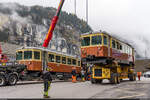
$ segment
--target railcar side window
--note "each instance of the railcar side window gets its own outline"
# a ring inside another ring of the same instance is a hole
[[[32,59],[32,51],[24,51],[24,59]]]
[[[80,61],[78,61],[78,66],[80,66]]]
[[[49,62],[54,62],[55,61],[54,56],[54,54],[49,54],[48,59]]]
[[[40,58],[40,52],[36,51],[34,51],[34,59],[35,59],[39,60]]]
[[[130,55],[132,55],[132,48],[130,48]]]
[[[67,60],[67,64],[71,65],[71,58],[68,58]]]
[[[127,53],[126,45],[124,45],[124,53]]]
[[[23,53],[24,52],[20,51],[16,53],[16,60],[22,60]]]
[[[122,45],[120,43],[120,50],[122,50]]]
[[[61,57],[60,56],[56,56],[56,62],[59,63],[61,62]]]
[[[92,45],[97,45],[102,44],[102,39],[100,35],[98,36],[92,36]]]
[[[115,42],[117,43],[117,48],[119,51],[120,47],[119,42]]]
[[[116,47],[115,40],[112,40],[112,48],[115,48]]]
[[[66,64],[66,57],[62,57],[62,64]]]
[[[104,36],[104,45],[107,45],[107,38],[108,37]]]
[[[90,37],[84,37],[81,42],[81,45],[84,46],[89,46],[90,44]]]
[[[72,59],[72,64],[75,65],[76,65],[76,60],[74,59]]]

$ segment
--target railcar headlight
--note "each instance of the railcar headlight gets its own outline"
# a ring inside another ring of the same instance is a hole
[[[31,62],[28,62],[28,64],[31,64]]]
[[[85,52],[83,48],[82,51],[83,55]]]
[[[101,47],[98,47],[98,50],[101,50]]]

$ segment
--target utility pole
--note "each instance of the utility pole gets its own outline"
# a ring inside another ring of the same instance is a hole
[[[86,19],[88,25],[88,0],[86,0]]]
[[[76,0],[74,0],[74,9],[75,11],[74,12],[76,16]]]
[[[145,48],[145,59],[147,59],[147,57],[146,53],[147,53]]]

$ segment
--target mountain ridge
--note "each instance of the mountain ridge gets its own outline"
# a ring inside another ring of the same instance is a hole
[[[5,4],[0,3],[0,41],[6,42],[23,46],[34,46],[41,47],[45,37],[48,31],[51,20],[55,14],[56,10],[55,8],[38,6],[38,5],[27,7],[29,6],[25,6],[15,3],[3,3]],[[62,11],[59,18],[58,22],[53,33],[53,37],[50,43],[48,48],[50,49],[54,49],[57,51],[63,51],[69,53],[67,54],[79,55],[80,51],[80,34],[86,32],[90,31],[92,30],[90,26],[84,20],[80,19],[75,15]],[[66,49],[64,50],[61,49]]]

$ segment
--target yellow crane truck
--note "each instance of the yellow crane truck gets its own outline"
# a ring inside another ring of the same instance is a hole
[[[89,65],[90,65],[91,73],[91,83],[101,83],[103,79],[107,79],[110,80],[111,83],[115,84],[120,83],[121,80],[129,78],[128,79],[131,81],[135,81],[136,79],[136,75],[134,72],[134,58],[135,60],[134,52],[134,48],[130,45],[128,43],[124,42],[121,40],[116,38],[105,32],[95,32],[91,33],[86,33],[81,35],[81,52],[82,64],[85,70],[86,69],[90,66],[86,66]]]

